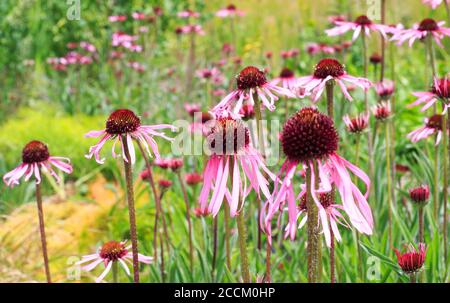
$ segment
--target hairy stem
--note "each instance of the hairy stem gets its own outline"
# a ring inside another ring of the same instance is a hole
[[[47,245],[45,229],[44,216],[42,202],[41,185],[40,183],[36,183],[36,193],[35,191],[36,197],[38,213],[39,225],[42,252],[44,261],[44,266],[46,277],[47,283],[52,283],[51,276],[49,268],[49,265],[47,249]]]
[[[313,283],[318,282],[318,241],[319,237],[317,228],[318,216],[318,211],[317,207],[314,202],[312,195],[311,188],[316,182],[315,177],[312,181],[312,175],[311,168],[308,167],[306,170],[306,176],[307,198],[307,209],[308,213],[307,222],[307,231],[308,237],[307,248],[308,278],[308,282]],[[313,165],[313,169],[315,169],[316,164],[314,159]]]
[[[125,156],[128,161],[124,159],[124,167],[125,171],[126,187],[129,216],[130,233],[132,249],[134,280],[135,283],[139,283],[139,274],[138,251],[138,243],[137,238],[136,219],[135,212],[134,197],[133,180],[132,173],[131,158],[129,153],[129,149],[127,140],[126,135],[122,135],[122,142],[124,146],[124,150]]]
[[[330,248],[330,281],[331,283],[335,283],[336,282],[335,271],[335,241],[334,234],[330,226],[331,245]]]

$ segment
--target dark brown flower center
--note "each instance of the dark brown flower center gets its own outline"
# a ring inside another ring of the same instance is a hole
[[[219,155],[230,154],[236,154],[248,146],[250,142],[250,136],[248,128],[241,122],[230,118],[219,118],[212,127],[207,139],[209,143],[210,150],[215,154]]]
[[[112,261],[116,261],[120,258],[122,258],[127,255],[128,251],[123,243],[115,241],[111,241],[106,243],[101,247],[99,254],[102,259],[106,259]]]
[[[329,207],[333,204],[334,204],[333,195],[330,193],[320,193],[318,197],[320,202],[324,209],[326,209]],[[300,199],[299,209],[307,211],[307,196],[305,193]]]
[[[362,26],[366,26],[372,24],[372,22],[366,15],[362,15],[358,17],[357,17],[354,22]]]
[[[241,71],[237,77],[236,82],[237,80],[237,87],[242,90],[259,87],[267,83],[267,82],[264,71],[261,70],[253,66],[248,66]]]
[[[339,138],[332,120],[327,116],[321,113],[316,109],[307,107],[302,109],[292,116],[285,124],[280,138],[283,150],[289,160],[303,162],[316,159],[321,159],[333,153],[337,150]]]
[[[280,73],[280,78],[284,78],[286,79],[293,78],[294,76],[294,72],[288,68],[284,67]]]
[[[438,25],[437,25],[436,21],[430,18],[428,18],[423,20],[422,20],[419,25],[419,30],[424,31],[434,31],[438,29]]]
[[[34,141],[29,142],[24,148],[22,152],[22,159],[24,163],[28,163],[28,164],[40,162],[48,160],[50,156],[47,146],[43,143],[39,141],[34,140]]]
[[[446,99],[450,98],[450,79],[440,79],[433,85],[432,90],[432,92],[441,98]]]
[[[236,10],[236,6],[234,4],[230,4],[227,6],[227,10],[231,10],[232,11]]]
[[[434,115],[429,118],[427,124],[426,122],[426,127],[431,128],[438,130],[441,130],[442,128],[442,116],[438,114]]]
[[[341,76],[344,74],[345,70],[344,71],[344,66],[341,64],[335,59],[329,58],[325,58],[327,59],[323,59],[315,66],[314,73],[314,77],[318,78],[323,79],[327,78],[328,76],[337,77]]]
[[[113,112],[109,117],[106,123],[106,132],[112,135],[119,135],[127,133],[136,131],[139,127],[141,122],[140,123],[140,118],[136,116],[133,112],[127,109],[120,109]]]

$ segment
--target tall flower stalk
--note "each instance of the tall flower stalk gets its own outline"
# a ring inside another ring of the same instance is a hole
[[[191,217],[190,209],[190,205],[185,185],[179,168],[175,169],[174,169],[181,187],[182,191],[186,209],[186,220],[188,228],[189,246],[189,255],[191,273],[193,270],[194,257],[193,244],[193,235]]]
[[[315,176],[317,176],[317,165],[315,161],[313,161],[312,168],[307,168],[306,173],[307,202],[308,213],[307,228],[308,242],[307,246],[308,278],[308,282],[313,283],[318,282],[318,273],[319,269],[318,267],[319,259],[318,261],[319,256],[318,252],[319,232],[317,223],[318,221],[318,209],[314,201],[313,196],[311,189],[317,187],[316,180]]]
[[[434,192],[433,196],[434,212],[435,219],[438,220],[439,202],[439,148],[436,144],[434,155]],[[429,34],[425,39],[427,54],[428,59],[429,57],[432,73],[432,79],[436,78],[436,71],[435,56],[433,44],[433,37]],[[437,110],[435,104],[433,110],[435,115]]]
[[[255,104],[254,109],[255,115],[256,125],[258,140],[258,146],[264,158],[266,156],[264,138],[262,122],[261,104],[259,100],[258,95],[255,93],[253,97]],[[265,280],[270,282],[271,274],[271,244],[266,240],[266,267]],[[258,208],[258,219],[261,215],[261,202],[259,198],[257,198]],[[258,239],[260,245],[262,230],[258,225]],[[258,249],[261,248],[259,244]],[[287,100],[286,101],[287,104]]]
[[[130,236],[132,248],[133,266],[133,278],[135,283],[139,283],[139,271],[138,248],[136,221],[135,208],[134,195],[133,180],[131,163],[124,159],[123,160],[125,173],[126,185],[126,192],[128,207],[129,216],[130,232]],[[126,136],[122,135],[122,141],[124,145],[124,151],[126,159],[131,159],[130,156],[129,148]]]
[[[68,158],[58,157],[51,156],[47,146],[43,143],[37,140],[33,140],[26,144],[22,151],[22,163],[14,169],[3,176],[3,180],[8,187],[13,187],[19,184],[19,181],[23,176],[26,181],[35,179],[35,191],[38,213],[40,237],[41,239],[41,246],[44,262],[44,266],[47,282],[51,284],[51,276],[49,266],[45,228],[41,188],[42,175],[41,170],[42,169],[59,182],[61,178],[55,173],[54,167],[68,174],[72,173],[72,167]]]
[[[367,133],[367,141],[369,164],[369,175],[371,179],[373,179],[375,175],[374,167],[373,152],[373,144],[370,130],[368,130]],[[363,33],[363,35],[361,35],[362,44],[363,58],[363,77],[366,78],[368,77],[368,65],[367,42],[366,37]],[[370,111],[368,99],[368,94],[367,90],[364,90],[364,101],[365,111],[368,116]],[[375,195],[376,191],[375,190],[371,192],[373,192]]]
[[[49,267],[46,236],[45,230],[44,215],[43,211],[42,202],[41,185],[40,183],[36,183],[36,193],[35,191],[37,204],[39,223],[39,228],[41,240],[41,245],[44,262],[45,273],[46,275],[47,283],[51,283],[52,282]]]
[[[100,141],[89,149],[89,153],[85,156],[88,158],[94,157],[98,164],[103,164],[105,159],[100,157],[100,153],[106,142],[110,139],[114,141],[112,152],[113,157],[119,156],[115,151],[116,144],[120,143],[122,152],[121,156],[123,159],[126,183],[126,194],[129,211],[130,234],[132,247],[134,278],[135,283],[139,283],[139,266],[137,234],[135,209],[134,204],[134,192],[133,185],[132,166],[136,160],[135,149],[133,145],[133,139],[144,146],[146,152],[150,155],[150,148],[158,159],[160,157],[157,144],[153,137],[157,136],[169,140],[173,140],[157,130],[171,128],[173,132],[176,128],[170,125],[165,124],[155,125],[142,125],[139,117],[133,112],[127,109],[118,109],[109,116],[104,130],[92,131],[86,134],[85,137],[101,137]]]

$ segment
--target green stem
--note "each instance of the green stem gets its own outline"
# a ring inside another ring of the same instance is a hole
[[[224,213],[225,235],[225,240],[226,260],[226,264],[228,269],[231,270],[231,258],[230,245],[231,231],[229,222],[230,220],[230,212],[229,205],[225,202]]]
[[[214,276],[216,264],[218,243],[218,216],[217,216],[213,218],[213,249],[212,264],[212,268],[211,272],[212,282],[214,282]]]
[[[194,257],[193,248],[193,238],[192,227],[190,211],[190,204],[188,198],[187,193],[182,176],[181,177],[181,173],[178,169],[177,174],[178,178],[182,191],[186,209],[186,219],[188,226],[189,246],[190,266],[191,273],[193,273],[193,261]]]
[[[359,244],[359,235],[358,231],[355,230],[356,245],[357,253],[357,271],[359,275],[360,280],[362,281],[363,279],[363,268],[362,253],[361,248]],[[355,166],[359,166],[360,146],[361,137],[358,133],[356,137],[355,148]],[[357,185],[358,179],[359,178],[355,177],[355,185]]]
[[[112,269],[113,283],[118,283],[118,261],[111,261],[113,262],[112,265]]]
[[[424,240],[424,210],[422,205],[419,205],[418,208],[419,233],[419,243],[425,243]]]
[[[434,216],[436,221],[438,220],[439,202],[439,147],[435,145],[434,162],[434,183],[433,206]],[[436,75],[436,70],[435,57],[432,39],[431,35],[426,36],[426,44],[427,54],[430,61],[432,72],[431,83]],[[434,105],[433,111],[435,115],[437,111],[436,105]]]
[[[249,264],[247,252],[247,236],[245,224],[245,218],[244,209],[242,206],[243,201],[241,197],[240,199],[238,208],[241,211],[236,215],[238,231],[238,237],[240,253],[241,267],[242,278],[244,283],[250,283],[251,281],[249,269]],[[233,157],[231,164],[232,163],[231,167],[235,167],[233,166],[238,164],[236,164]]]
[[[391,187],[392,181],[391,174],[390,151],[390,141],[389,136],[390,132],[389,125],[387,121],[385,121],[385,148],[386,162],[387,184],[388,206],[388,235],[390,248],[392,249],[393,245],[392,226],[392,206]]]
[[[130,233],[132,248],[133,266],[134,276],[134,282],[139,284],[139,274],[138,251],[138,246],[136,224],[135,208],[134,201],[134,197],[133,180],[132,173],[131,158],[129,153],[129,149],[127,140],[126,135],[122,135],[122,142],[124,146],[124,150],[125,156],[128,160],[127,162],[124,158],[124,165],[126,184],[127,199],[128,205],[129,215]]]
[[[41,245],[44,262],[44,266],[47,282],[48,283],[52,283],[51,276],[49,268],[49,265],[47,249],[47,245],[45,229],[44,216],[42,203],[41,184],[36,182],[36,197],[38,213],[39,222],[39,226],[41,241]]]
[[[442,131],[443,141],[443,164],[442,162],[444,179],[443,190],[443,197],[444,211],[443,226],[444,252],[444,256],[445,264],[447,264],[448,258],[448,243],[447,238],[448,240],[447,225],[448,215],[447,211],[448,197],[448,161],[450,157],[450,149],[449,138],[447,134],[449,129],[448,125],[450,121],[450,112],[447,112],[448,120],[444,113],[442,120],[443,127]]]
[[[384,35],[380,35],[381,43],[381,62],[380,79],[381,83],[384,79],[385,69],[385,52],[386,42],[383,36]],[[381,8],[381,24],[385,24],[385,18],[386,4],[386,0],[381,0],[381,4],[380,2]]]
[[[331,225],[329,226],[331,239],[330,254],[330,281],[331,283],[335,283],[336,282],[335,271],[335,243],[334,234],[331,228]]]
[[[369,163],[369,170],[370,178],[373,180],[375,176],[374,170],[373,149],[373,144],[372,142],[370,128],[367,131],[367,140]],[[367,43],[366,38],[364,34],[361,35],[362,39],[363,59],[364,74],[364,78],[368,78],[368,64],[367,47]],[[368,99],[368,93],[365,89],[364,92],[364,99],[365,111],[368,116],[370,112],[370,111]],[[372,193],[375,191],[371,191]]]
[[[334,81],[328,81],[326,84],[326,89],[327,107],[327,113],[330,118],[334,121],[334,98],[333,93],[334,85]]]
[[[254,101],[254,105],[255,117],[257,128],[258,143],[262,156],[265,157],[266,155],[265,151],[264,138],[262,123],[261,103],[256,92],[253,96]],[[267,281],[271,276],[271,248],[269,243],[267,240],[266,247],[266,272],[265,276]],[[261,233],[262,233],[261,229],[258,225],[258,249],[261,249],[261,241],[262,237]],[[261,202],[258,196],[257,200],[258,206],[258,219],[261,214]],[[286,98],[286,113],[288,109],[287,102],[288,100]]]

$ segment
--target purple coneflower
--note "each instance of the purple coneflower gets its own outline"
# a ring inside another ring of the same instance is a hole
[[[420,104],[424,104],[420,111],[424,111],[432,106],[441,99],[444,108],[442,114],[446,113],[449,106],[448,101],[450,97],[450,79],[446,78],[440,79],[434,77],[434,83],[430,91],[426,92],[414,92],[413,95],[418,98],[415,102],[411,103],[408,107],[416,106]]]
[[[416,277],[416,273],[421,270],[424,264],[426,256],[427,250],[427,246],[423,243],[419,243],[417,251],[413,245],[410,245],[405,253],[400,253],[399,249],[394,249],[397,259],[398,264],[404,273],[409,275],[411,283],[415,283]]]
[[[200,17],[200,13],[193,11],[189,9],[187,10],[178,12],[177,15],[180,18],[196,18]]]
[[[220,9],[220,10],[216,12],[216,16],[219,17],[223,18],[232,17],[240,17],[245,15],[246,14],[242,11],[237,9],[235,5],[233,4],[231,4],[226,7],[227,8]]]
[[[346,98],[351,101],[353,99],[349,93],[344,81],[354,84],[366,91],[371,87],[372,83],[368,79],[355,77],[347,74],[343,65],[338,60],[330,58],[326,58],[321,60],[315,67],[312,75],[299,78],[297,84],[300,86],[305,88],[307,92],[312,92],[312,101],[317,102],[325,89],[327,82],[333,80],[337,82]]]
[[[210,157],[204,171],[204,183],[199,198],[200,205],[202,209],[207,208],[216,217],[225,197],[230,205],[230,213],[233,217],[237,215],[238,211],[238,205],[240,200],[244,201],[252,188],[259,195],[261,190],[267,199],[271,196],[268,187],[269,183],[261,171],[261,169],[269,176],[273,179],[273,175],[266,167],[260,154],[251,146],[249,129],[242,123],[243,122],[227,117],[217,119],[215,124],[211,128],[207,136],[211,153]],[[227,181],[230,177],[234,180],[230,189],[227,188]],[[250,188],[245,187],[248,180],[250,183]],[[212,196],[208,204],[208,198],[212,190]],[[243,172],[244,177],[240,176]]]
[[[325,31],[329,36],[334,36],[341,35],[351,30],[354,30],[352,41],[355,41],[362,31],[366,36],[370,36],[370,31],[376,31],[383,35],[386,39],[387,26],[382,24],[376,24],[371,21],[366,15],[362,15],[358,17],[353,22],[349,21],[336,21],[335,23],[336,27],[329,29]]]
[[[343,208],[349,216],[351,222],[359,232],[371,235],[373,226],[373,220],[371,211],[366,199],[370,185],[370,180],[364,172],[341,157],[336,153],[338,145],[339,138],[333,123],[332,119],[313,108],[308,107],[302,109],[287,121],[280,136],[282,147],[287,159],[282,166],[277,179],[280,180],[281,186],[276,182],[274,191],[269,202],[269,208],[265,221],[265,229],[270,233],[270,222],[274,214],[280,209],[280,204],[287,200],[290,226],[288,233],[293,240],[296,234],[297,206],[295,202],[294,188],[292,182],[298,164],[304,165],[310,172],[311,180],[307,180],[307,184],[311,184],[311,194],[318,209],[323,226],[327,226],[327,216],[324,208],[317,197],[317,193],[331,191],[331,183],[335,184],[343,204]],[[366,184],[367,191],[364,196],[352,181],[348,169]],[[327,243],[330,243],[330,233],[328,229],[324,229],[324,233]],[[314,181],[316,177],[322,185],[322,190],[317,189]],[[285,174],[284,180],[280,177]]]
[[[446,21],[440,21],[438,22],[430,18],[428,18],[423,20],[419,23],[414,24],[412,29],[403,29],[397,30],[391,38],[393,41],[397,40],[399,45],[400,45],[407,40],[409,40],[409,46],[411,46],[417,39],[422,40],[428,36],[432,37],[439,46],[443,47],[441,40],[446,36],[450,36],[450,28],[443,27]]]
[[[24,148],[22,152],[22,163],[17,167],[3,176],[3,180],[7,186],[12,187],[19,184],[19,181],[24,175],[27,182],[33,175],[38,185],[41,181],[41,171],[48,172],[59,182],[60,178],[53,168],[54,167],[68,174],[72,173],[72,167],[68,158],[50,156],[48,148],[45,144],[39,141],[30,141]]]
[[[88,255],[83,256],[81,261],[75,263],[78,265],[90,262],[89,264],[82,267],[82,270],[86,271],[90,271],[97,267],[99,264],[103,263],[105,267],[104,271],[95,279],[96,283],[101,282],[110,271],[112,268],[115,262],[120,263],[122,267],[128,276],[130,276],[130,271],[127,263],[131,264],[132,257],[132,253],[129,251],[132,245],[126,246],[126,241],[120,242],[114,241],[110,241],[102,245],[96,253]],[[149,265],[153,261],[152,257],[141,255],[143,254],[138,254],[138,261]]]
[[[375,83],[375,90],[377,94],[380,98],[382,100],[389,100],[393,93],[394,93],[395,87],[394,82],[391,80],[385,79],[381,82],[379,82]]]
[[[437,133],[435,146],[436,145],[438,145],[442,138],[442,119],[443,121],[442,115],[437,114],[425,119],[425,125],[409,133],[407,136],[413,143],[415,143],[432,135]]]
[[[353,118],[350,118],[348,114],[343,117],[343,120],[347,128],[347,129],[350,133],[354,133],[358,134],[362,132],[368,127],[369,123],[369,117],[370,116],[365,113],[363,113]]]
[[[118,140],[121,146],[123,159],[128,162],[131,161],[131,165],[135,163],[135,150],[133,144],[133,139],[138,140],[143,146],[151,157],[150,148],[157,158],[160,157],[157,144],[153,137],[156,136],[172,141],[173,139],[168,137],[163,133],[157,130],[169,128],[173,131],[177,130],[174,126],[166,124],[152,125],[141,125],[141,119],[128,109],[120,109],[113,112],[109,117],[106,123],[106,127],[104,130],[92,131],[86,134],[85,137],[91,137],[96,138],[101,136],[101,140],[95,145],[91,147],[86,157],[90,159],[93,155],[99,164],[104,164],[105,159],[100,157],[100,152],[107,140],[114,140],[114,143],[111,156],[116,157],[115,148]],[[131,159],[127,159],[124,150],[124,139],[126,139]]]
[[[248,66],[242,70],[236,78],[237,89],[230,93],[215,106],[213,110],[214,113],[230,112],[237,116],[242,107],[244,100],[248,99],[251,105],[255,104],[254,98],[255,96],[261,99],[263,105],[271,111],[275,109],[274,103],[279,99],[277,95],[291,97],[295,97],[294,93],[285,88],[277,86],[267,81],[264,71],[253,66]]]

